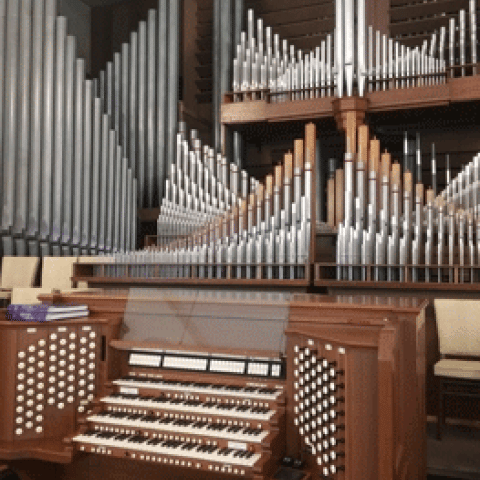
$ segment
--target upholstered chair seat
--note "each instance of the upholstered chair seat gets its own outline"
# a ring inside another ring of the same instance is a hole
[[[438,383],[438,407],[437,438],[441,440],[441,434],[445,419],[445,400],[452,396],[480,398],[480,301],[474,300],[460,300],[436,299],[434,303],[439,343],[440,359],[434,366],[434,374]]]

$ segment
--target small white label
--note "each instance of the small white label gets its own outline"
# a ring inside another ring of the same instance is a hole
[[[174,357],[166,356],[164,359],[163,366],[166,368],[196,370],[202,371],[206,370],[207,364],[207,359],[194,358],[182,357]]]
[[[267,376],[268,374],[268,364],[264,363],[253,363],[253,362],[248,364],[248,374],[251,375]]]
[[[83,326],[82,329],[84,331],[88,331],[92,330],[92,327],[90,326]]]
[[[272,377],[280,377],[281,369],[281,365],[277,364],[273,364],[272,366],[271,373]]]
[[[134,366],[155,367],[159,367],[161,362],[161,355],[148,355],[132,353],[129,358],[129,365]]]
[[[244,372],[245,366],[244,362],[239,361],[219,360],[211,360],[210,365],[210,371],[214,372],[229,373],[233,373],[240,374]]]
[[[37,329],[35,328],[28,328],[27,331],[28,334],[33,334],[37,332]]]
[[[243,450],[247,450],[247,443],[230,441],[228,443],[228,448],[233,449]]]
[[[130,395],[137,395],[139,394],[139,390],[138,388],[120,387],[120,393]]]
[[[57,331],[60,332],[66,332],[67,330],[67,328],[65,327],[58,327]]]

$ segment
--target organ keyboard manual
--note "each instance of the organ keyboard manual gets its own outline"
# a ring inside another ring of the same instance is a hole
[[[285,452],[285,402],[286,348],[285,329],[287,324],[289,294],[271,293],[165,290],[138,290],[130,295],[125,314],[124,337],[110,344],[119,354],[121,376],[107,384],[108,394],[96,399],[80,430],[71,440],[79,451],[201,471],[207,474],[229,475],[260,480],[274,475]]]

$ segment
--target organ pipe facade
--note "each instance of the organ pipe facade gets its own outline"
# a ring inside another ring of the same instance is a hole
[[[0,219],[2,254],[7,255],[72,255],[133,250],[136,244],[136,209],[158,206],[162,198],[166,175],[175,153],[175,137],[178,119],[179,47],[181,0],[159,0],[157,10],[149,10],[147,20],[140,22],[138,29],[107,64],[99,79],[86,79],[84,59],[77,58],[75,38],[68,35],[67,18],[58,15],[57,0],[0,0],[0,194],[2,201]]]

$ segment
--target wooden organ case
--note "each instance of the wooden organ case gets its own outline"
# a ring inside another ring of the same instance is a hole
[[[205,291],[171,291],[151,290],[149,295],[130,298],[126,308],[125,321],[126,336],[121,340],[111,342],[117,351],[121,376],[109,382],[107,395],[98,397],[81,430],[72,440],[79,451],[117,458],[125,458],[149,464],[161,469],[165,476],[173,468],[172,478],[226,478],[247,478],[257,480],[272,478],[285,452],[285,343],[284,331],[287,323],[289,294]]]
[[[345,480],[398,480],[425,479],[426,472],[425,465],[425,373],[424,302],[413,299],[396,299],[368,297],[328,297],[308,296],[303,301],[298,297],[292,302],[287,337],[288,414],[289,420],[287,439],[289,454],[304,457],[310,471],[322,478]]]

